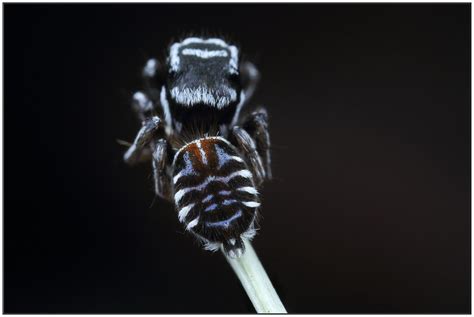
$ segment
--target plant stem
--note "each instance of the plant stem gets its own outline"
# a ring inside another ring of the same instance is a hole
[[[245,251],[241,257],[236,259],[231,258],[226,255],[225,256],[227,260],[235,272],[258,313],[287,313],[287,312],[273,286],[250,242],[243,238],[245,246]]]

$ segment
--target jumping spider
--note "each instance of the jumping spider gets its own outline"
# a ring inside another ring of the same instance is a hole
[[[230,257],[239,257],[244,250],[241,238],[252,238],[255,234],[255,220],[260,203],[257,190],[264,180],[271,178],[270,138],[268,128],[268,114],[262,107],[245,116],[241,112],[253,94],[259,78],[259,72],[251,62],[239,63],[239,49],[221,39],[190,37],[171,45],[166,63],[160,63],[155,59],[148,60],[143,70],[145,90],[134,93],[132,105],[143,125],[123,158],[129,164],[152,160],[156,195],[173,202],[179,214],[179,220],[185,224],[186,228],[202,241],[208,250],[215,250],[222,246]]]

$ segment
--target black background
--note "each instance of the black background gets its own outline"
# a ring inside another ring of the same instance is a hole
[[[141,87],[140,69],[148,57],[162,57],[168,44],[179,35],[205,30],[229,35],[259,67],[263,77],[254,101],[266,105],[270,111],[275,180],[265,185],[262,228],[254,243],[260,257],[290,313],[469,313],[470,301],[470,4],[436,5],[399,4],[395,5],[320,4],[296,5],[24,5],[6,4],[4,14],[4,85],[5,177],[4,242],[4,308],[6,313],[243,313],[255,311],[222,254],[203,252],[183,230],[171,205],[158,199],[154,200],[150,165],[130,169],[120,160],[125,149],[115,139],[132,140],[139,126],[129,106],[131,94]]]

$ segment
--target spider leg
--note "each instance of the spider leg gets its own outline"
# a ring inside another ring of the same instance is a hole
[[[150,107],[143,107],[145,110],[145,115],[151,116],[158,115],[164,119],[165,128],[168,134],[172,129],[172,121],[168,101],[166,97],[165,86],[165,69],[157,59],[151,58],[146,63],[142,70],[142,78],[143,78],[146,95],[151,102],[151,111],[149,111]]]
[[[251,98],[254,93],[260,78],[260,73],[254,64],[250,62],[245,62],[241,64],[240,70],[241,76],[246,98],[247,101]]]
[[[159,82],[160,72],[161,69],[160,64],[157,59],[152,58],[148,59],[145,65],[142,70],[142,76],[145,86],[147,93],[153,101],[154,104],[159,104],[160,94],[159,88],[162,86]]]
[[[124,155],[124,161],[131,165],[144,160],[142,157],[144,153],[146,153],[147,148],[153,136],[158,130],[162,126],[162,122],[158,116],[155,116],[150,118],[146,119],[142,122],[142,126],[137,135],[133,143]]]
[[[240,66],[240,75],[243,95],[239,104],[238,104],[230,125],[235,126],[240,122],[241,114],[242,109],[246,106],[253,95],[258,83],[260,78],[260,74],[258,70],[253,63],[249,62],[243,62]]]
[[[145,80],[150,79],[155,77],[157,73],[159,67],[159,63],[157,59],[151,58],[149,59],[148,59],[144,67],[143,66],[143,71],[142,73]]]
[[[143,121],[151,117],[154,109],[154,104],[150,98],[145,93],[141,91],[138,91],[133,94],[132,101],[132,107],[133,109],[136,113],[139,119],[139,120]]]
[[[155,115],[163,115],[162,106],[160,102],[160,91],[161,85],[158,79],[160,70],[158,61],[155,59],[149,59],[142,70],[142,76],[144,83],[144,91],[138,91],[133,95],[132,106],[133,110],[137,113],[139,120],[142,121]]]
[[[242,88],[243,95],[241,101],[238,105],[235,113],[231,122],[231,126],[237,125],[240,120],[241,112],[243,108],[247,105],[249,101],[252,97],[255,91],[260,78],[260,73],[254,64],[250,62],[243,62],[240,66],[240,73]]]
[[[169,164],[167,156],[167,151],[168,145],[166,139],[158,139],[154,145],[153,157],[153,161],[152,161],[155,186],[155,194],[165,199],[170,200],[171,198],[171,186],[170,177],[167,172],[168,167],[169,169]]]
[[[267,179],[272,179],[270,144],[271,146],[269,130],[268,114],[265,108],[261,107],[256,110],[249,115],[246,119],[243,125],[244,129],[251,135],[256,142],[256,146],[258,152],[262,158],[265,169]]]
[[[257,151],[256,145],[252,137],[242,128],[238,126],[234,126],[232,130],[233,135],[237,143],[239,148],[246,156],[250,162],[253,170],[256,181],[257,186],[260,185],[265,177],[265,172],[260,155]]]

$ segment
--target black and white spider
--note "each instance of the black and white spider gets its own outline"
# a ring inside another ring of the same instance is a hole
[[[190,37],[171,45],[166,63],[160,63],[155,59],[149,59],[143,70],[145,89],[133,94],[133,107],[143,124],[133,143],[125,154],[123,159],[130,164],[152,159],[156,195],[174,202],[180,221],[184,223],[186,228],[202,241],[208,250],[217,250],[221,245],[230,257],[239,257],[244,250],[242,237],[251,239],[255,234],[255,221],[260,203],[257,190],[264,180],[271,178],[270,139],[268,129],[268,117],[265,108],[259,108],[244,117],[242,109],[246,106],[256,87],[260,74],[252,63],[239,61],[239,49],[221,39]]]

